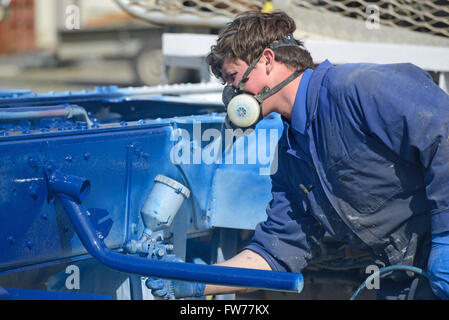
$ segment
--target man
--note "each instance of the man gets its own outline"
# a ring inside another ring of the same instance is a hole
[[[228,110],[228,116],[234,126],[253,127],[257,121],[273,111],[283,116],[284,132],[278,144],[279,155],[277,172],[272,175],[272,199],[267,208],[268,219],[257,226],[251,244],[234,257],[219,265],[293,272],[301,272],[313,256],[316,244],[312,239],[321,239],[326,230],[333,238],[343,241],[356,248],[369,251],[380,266],[399,264],[413,265],[427,270],[431,279],[411,278],[403,272],[395,272],[390,282],[382,280],[379,297],[408,295],[408,299],[449,299],[449,96],[436,86],[428,74],[412,64],[381,65],[369,64],[348,64],[335,67],[326,61],[313,70],[312,58],[303,45],[292,37],[295,27],[294,21],[283,12],[266,13],[247,12],[239,16],[222,31],[207,60],[214,74],[227,83],[223,98]],[[155,296],[177,298],[235,292],[246,289],[163,280],[149,280],[149,286]],[[247,94],[257,102],[251,100],[235,103],[241,94]],[[253,120],[239,122],[239,117],[245,117],[250,112]],[[232,113],[235,104],[237,113]]]

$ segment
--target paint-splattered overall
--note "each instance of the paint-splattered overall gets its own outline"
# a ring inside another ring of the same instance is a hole
[[[268,219],[257,226],[253,240],[247,248],[261,254],[274,270],[300,272],[314,253],[311,235],[320,240],[326,230],[332,236],[356,247],[369,250],[375,258],[387,265],[396,264],[407,264],[425,268],[430,249],[431,235],[449,231],[449,96],[437,86],[426,72],[411,64],[378,65],[372,64],[347,64],[335,67],[326,61],[315,69],[308,83],[306,107],[307,121],[305,133],[298,130],[294,118],[290,124],[286,121],[283,135],[279,142],[278,170],[272,177],[272,199],[267,208]],[[298,112],[296,104],[293,113]]]

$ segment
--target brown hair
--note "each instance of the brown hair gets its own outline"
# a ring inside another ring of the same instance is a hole
[[[249,65],[259,56],[268,45],[274,41],[283,39],[286,35],[291,34],[296,30],[296,25],[293,19],[284,12],[280,11],[275,11],[271,13],[263,13],[259,11],[247,11],[237,16],[233,21],[228,23],[220,33],[216,45],[211,46],[211,51],[206,58],[206,61],[211,68],[211,70],[216,77],[224,80],[221,73],[221,69],[225,58],[229,58],[232,62],[237,59],[241,59]],[[295,70],[298,70],[313,67],[313,61],[309,52],[303,47],[303,43],[299,40],[295,40],[300,47],[291,46],[274,49],[276,61],[281,62]]]

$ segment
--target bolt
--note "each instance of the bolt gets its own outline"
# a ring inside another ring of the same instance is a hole
[[[15,242],[15,240],[13,236],[9,236],[7,239],[7,240],[9,243],[9,244],[13,245]]]
[[[125,121],[121,121],[120,124],[120,126],[126,126],[129,124]]]
[[[90,154],[88,153],[84,153],[83,156],[84,160],[88,161],[90,158]]]
[[[138,121],[138,124],[141,125],[145,125],[146,123],[146,121],[142,119]]]
[[[158,249],[157,254],[160,258],[161,257],[164,255],[164,250],[162,249]]]
[[[48,217],[47,214],[48,213],[43,213],[42,215],[42,219],[46,221]]]
[[[26,243],[26,246],[31,250],[34,245],[34,241],[30,240],[29,239]]]
[[[71,163],[73,159],[72,156],[68,155],[70,156],[66,156],[65,159],[67,162]]]

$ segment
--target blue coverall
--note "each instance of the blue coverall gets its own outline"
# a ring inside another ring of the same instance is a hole
[[[284,120],[284,131],[278,145],[279,163],[277,172],[272,175],[272,199],[267,208],[268,219],[257,226],[252,241],[247,248],[261,254],[274,270],[300,272],[312,257],[314,244],[310,237],[321,239],[325,231],[335,238],[360,249],[366,249],[386,265],[400,263],[414,265],[425,268],[429,256],[431,236],[435,239],[449,233],[449,96],[437,86],[426,72],[411,64],[380,65],[372,64],[346,64],[334,67],[327,60],[312,71],[308,69],[302,78],[293,110],[291,124]],[[449,241],[439,241],[439,257],[443,254],[445,258],[431,260],[444,263],[433,267],[432,275],[439,272],[440,290],[433,288],[441,298],[448,297]]]

